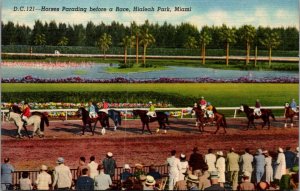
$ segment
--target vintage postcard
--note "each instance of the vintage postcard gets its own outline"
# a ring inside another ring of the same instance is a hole
[[[1,38],[1,185],[1,189],[50,189],[103,190],[107,189],[126,190],[159,190],[250,189],[268,187],[274,189],[297,189],[299,149],[298,145],[299,133],[299,2],[295,0],[254,0],[250,1],[228,0],[70,0],[61,1],[39,0],[3,0],[2,5]],[[281,183],[289,178],[289,184]],[[48,178],[43,183],[41,177]]]

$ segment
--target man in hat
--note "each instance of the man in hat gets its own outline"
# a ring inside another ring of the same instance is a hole
[[[232,182],[232,188],[233,190],[237,190],[238,182],[239,163],[239,155],[236,153],[234,148],[231,148],[229,153],[227,155],[227,169],[229,172],[229,181]]]
[[[218,172],[214,171],[210,174],[211,186],[203,190],[208,191],[225,191],[225,188],[220,186],[219,184],[218,177]],[[232,189],[235,190],[237,189]]]
[[[285,157],[283,151],[283,149],[279,147],[278,150],[278,155],[276,163],[277,166],[276,167],[274,178],[275,179],[278,181],[281,179],[282,175],[285,175],[286,173],[286,164]]]
[[[57,189],[64,190],[69,190],[72,184],[72,175],[69,167],[65,165],[64,164],[64,159],[63,157],[59,157],[56,163],[59,165],[55,167],[54,172],[54,179],[52,187],[54,191],[55,190],[55,186],[57,186]]]
[[[52,179],[50,175],[50,174],[47,173],[47,169],[48,169],[46,165],[41,165],[40,169],[41,171],[37,176],[36,182],[35,182],[37,186],[37,189],[40,190],[49,190],[49,185],[52,184]]]
[[[205,155],[205,161],[208,167],[208,170],[209,172],[216,171],[215,162],[216,164],[216,156],[217,155],[213,154],[213,149],[209,148],[208,150],[208,154]]]
[[[199,181],[197,176],[192,174],[190,174],[189,176],[188,174],[187,182],[187,186],[188,190],[199,190],[198,187]]]
[[[199,178],[199,189],[202,190],[211,186],[211,183],[209,179],[210,177],[210,173],[208,171],[208,166],[206,166],[208,165],[204,166],[202,170],[203,172],[201,176]]]
[[[268,181],[269,185],[272,181],[273,183],[273,173],[272,158],[267,150],[265,150],[266,151],[263,151],[264,156],[265,154],[265,179],[267,183]]]
[[[105,159],[103,160],[103,164],[106,175],[107,174],[111,176],[112,179],[115,173],[115,168],[117,167],[116,162],[113,158],[113,153],[109,152],[108,152]]]
[[[147,116],[149,116],[149,118],[152,117],[156,117],[155,107],[152,103],[152,101],[149,101],[149,109],[147,113]]]
[[[88,176],[88,170],[89,169],[86,168],[82,169],[82,171],[81,176],[77,179],[76,184],[76,190],[81,191],[91,190],[92,191],[94,190],[94,180]]]
[[[4,164],[1,164],[1,188],[2,190],[6,190],[11,184],[12,186],[12,173],[15,171],[13,166],[10,163],[10,159],[8,158],[4,158]]]
[[[95,162],[95,156],[91,156],[90,159],[90,163],[87,165],[89,170],[89,176],[93,179],[95,179],[93,178],[99,174],[99,173],[97,169],[98,168],[98,164],[99,163]]]
[[[185,174],[189,168],[188,161],[186,161],[186,157],[185,154],[181,154],[180,157],[180,169],[179,176],[178,180],[184,180]]]
[[[139,163],[135,164],[135,171],[133,177],[134,175],[135,179],[139,180],[140,176],[142,175],[146,175],[146,174],[143,170],[143,165]]]
[[[256,172],[256,183],[260,182],[264,174],[265,170],[265,155],[264,157],[263,153],[261,149],[258,149],[255,156],[254,155],[254,160]]]
[[[216,169],[218,173],[219,178],[218,180],[220,184],[221,187],[224,187],[225,180],[226,164],[225,158],[223,156],[223,152],[221,151],[219,151],[216,153],[218,158],[217,157],[216,165]]]
[[[201,172],[202,169],[205,165],[206,167],[206,164],[204,160],[202,155],[199,153],[197,152],[199,151],[198,147],[194,147],[193,152],[190,156],[189,161],[189,166],[191,169],[193,173],[193,174],[197,174],[197,173]]]
[[[156,169],[154,165],[152,165],[154,164],[150,165],[149,169],[149,173],[146,174],[151,176],[156,180],[161,179],[161,175]]]
[[[129,164],[125,164],[123,169],[125,170],[120,174],[120,177],[121,183],[127,181],[129,177],[133,176],[133,175],[130,171],[131,168],[130,168]]]
[[[252,154],[250,154],[250,150],[251,149],[247,148],[246,147],[245,152],[240,158],[239,161],[241,164],[241,169],[242,167],[241,171],[244,172],[246,171],[250,173],[249,179],[251,180],[251,175],[253,171],[253,169],[252,164],[254,159]]]
[[[251,191],[249,190],[255,190],[255,187],[253,183],[251,183],[250,179],[251,173],[247,171],[244,171],[242,183],[239,186],[239,190],[243,190],[247,191],[247,190]]]
[[[167,160],[166,162],[169,167],[169,190],[173,190],[175,184],[179,179],[180,168],[181,168],[180,164],[180,160],[177,158],[176,157],[176,150],[172,150],[171,153],[171,157],[167,158]]]
[[[100,175],[95,176],[94,181],[95,181],[94,184],[94,190],[105,190],[109,189],[112,184],[111,176],[110,176],[104,172],[105,169],[103,165],[101,164],[99,164],[98,168],[97,168],[100,173],[98,174]]]
[[[143,190],[154,190],[154,189],[156,182],[154,178],[151,176],[150,175],[146,176],[146,178],[145,185]]]
[[[295,153],[291,151],[291,147],[289,146],[287,146],[285,152],[284,152],[286,163],[286,167],[288,173],[294,165]]]

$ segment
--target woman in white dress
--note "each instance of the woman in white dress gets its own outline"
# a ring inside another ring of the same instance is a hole
[[[263,151],[263,152],[265,156],[265,168],[266,178],[266,182],[270,185],[271,182],[273,182],[273,171],[272,162],[272,158],[269,154],[267,150],[265,151]]]
[[[285,156],[283,152],[283,150],[284,149],[280,148],[278,150],[278,156],[276,162],[277,167],[276,167],[274,179],[280,180],[282,176],[286,174],[286,165]]]
[[[223,153],[222,151],[218,151],[216,154],[218,158],[217,157],[216,164],[216,168],[218,172],[219,177],[218,181],[220,184],[220,186],[224,187],[225,179],[225,168],[226,170],[225,158],[223,157]]]
[[[183,180],[184,180],[185,174],[189,168],[188,161],[186,161],[186,156],[183,154],[181,154],[180,157],[180,170],[179,177],[178,181]]]

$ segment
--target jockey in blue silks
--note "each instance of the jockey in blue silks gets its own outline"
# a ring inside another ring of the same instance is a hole
[[[297,107],[297,102],[296,104],[295,99],[292,99],[292,102],[290,104],[291,109],[295,112],[298,112]]]
[[[92,103],[91,101],[87,104],[89,104],[88,109],[90,119],[91,118],[96,118],[97,117],[97,113],[96,112],[95,107]]]

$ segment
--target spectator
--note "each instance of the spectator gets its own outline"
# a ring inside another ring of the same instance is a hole
[[[283,152],[283,149],[279,147],[278,150],[278,155],[276,163],[277,166],[276,167],[274,178],[275,179],[278,181],[281,179],[282,175],[285,175],[286,173],[286,165],[285,156]]]
[[[7,190],[8,188],[12,186],[12,173],[14,172],[14,168],[10,163],[10,159],[8,158],[4,158],[4,164],[1,165],[1,184],[2,190]]]
[[[295,156],[296,154],[290,150],[292,148],[288,146],[287,148],[286,146],[286,151],[284,152],[286,164],[286,167],[287,173],[291,170],[294,165]]]
[[[95,156],[91,156],[90,159],[90,163],[87,165],[89,169],[89,176],[93,179],[95,179],[93,178],[99,174],[99,173],[97,169],[98,167],[98,163],[95,162]]]
[[[217,172],[212,172],[210,176],[211,184],[211,186],[203,190],[208,191],[225,191],[225,189],[219,185],[218,174]]]
[[[263,191],[268,190],[270,186],[269,185],[267,182],[262,181],[258,183],[257,186],[257,190],[259,191]]]
[[[192,174],[190,174],[187,179],[187,186],[188,190],[199,190],[198,187],[199,182],[198,177]]]
[[[180,166],[179,179],[177,180],[184,180],[185,174],[189,168],[188,162],[186,160],[186,156],[183,154],[181,154],[180,157]]]
[[[216,162],[216,168],[218,172],[219,180],[218,178],[221,187],[224,187],[225,179],[226,165],[225,158],[223,156],[223,152],[221,151],[219,151],[215,154],[217,154],[218,158]]]
[[[100,171],[100,174],[96,176],[95,175],[94,182],[95,180],[94,185],[94,189],[97,190],[105,190],[109,189],[112,184],[112,181],[110,175],[106,174],[105,174],[104,170],[104,166],[103,165],[99,165],[97,169]]]
[[[187,181],[186,181],[189,175],[193,173],[189,170],[185,173],[185,177],[184,180],[181,180],[177,181],[174,187],[174,190],[187,190]]]
[[[135,163],[135,168],[134,177],[138,180],[140,180],[141,175],[146,175],[146,174],[143,170],[143,165],[138,163],[136,165]]]
[[[29,173],[27,172],[23,172],[22,175],[22,177],[19,181],[20,186],[20,190],[32,190],[32,183],[30,179],[29,178]]]
[[[300,167],[296,166],[292,168],[292,170],[290,182],[290,188],[294,190],[299,190],[299,168]]]
[[[105,174],[107,174],[111,176],[111,178],[114,176],[115,172],[115,168],[117,167],[116,162],[113,158],[113,153],[109,152],[108,152],[105,159],[103,161],[103,165]]]
[[[137,178],[137,182],[136,180],[133,186],[133,190],[143,190],[145,186],[146,176],[143,174],[142,174]]]
[[[41,171],[37,176],[37,178],[36,182],[37,188],[39,190],[49,190],[50,187],[48,186],[52,184],[52,180],[51,176],[47,173],[47,166],[45,165],[41,165]]]
[[[63,157],[59,157],[57,160],[57,162],[58,166],[55,167],[54,174],[54,179],[52,187],[54,191],[55,187],[56,185],[58,189],[65,190],[63,189],[67,190],[70,189],[70,188],[72,184],[72,175],[69,167],[64,165],[64,159]]]
[[[245,171],[243,175],[243,179],[242,182],[239,186],[239,190],[244,191],[251,190],[255,190],[255,187],[253,183],[252,184],[250,179],[251,173],[247,171]]]
[[[267,150],[263,152],[265,156],[265,171],[266,181],[269,185],[272,181],[273,183],[273,171],[272,162],[272,158],[269,154],[269,153]]]
[[[255,156],[254,157],[255,166],[256,172],[256,181],[257,183],[260,182],[264,174],[265,164],[265,156],[263,154],[261,149],[258,149]]]
[[[229,180],[232,184],[232,186],[233,190],[237,190],[238,182],[239,163],[239,155],[236,153],[234,148],[231,148],[230,151],[231,152],[227,154],[227,169],[229,172]]]
[[[204,166],[203,169],[202,177],[201,175],[199,178],[199,189],[202,190],[211,186],[211,183],[209,179],[210,177],[210,173],[208,171],[208,166]]]
[[[154,190],[155,185],[156,183],[155,179],[151,176],[147,175],[149,176],[146,176],[145,186],[143,190]]]
[[[191,169],[193,173],[194,174],[195,174],[202,171],[203,166],[206,166],[206,164],[204,160],[202,155],[199,153],[197,152],[199,151],[198,147],[194,147],[193,152],[190,156],[189,161],[189,166]],[[199,171],[197,172],[194,171]]]
[[[161,175],[156,169],[154,165],[152,165],[154,164],[150,165],[149,169],[149,173],[147,175],[153,176],[152,177],[156,180],[161,179]]]
[[[169,190],[173,190],[175,183],[178,181],[179,177],[180,168],[181,168],[180,164],[180,160],[177,158],[176,157],[176,152],[177,151],[173,150],[171,152],[171,157],[167,158],[167,160],[166,162],[169,167]]]
[[[85,157],[80,157],[79,161],[79,165],[77,169],[77,175],[76,173],[78,179],[81,175],[83,169],[88,168],[86,169],[90,168],[86,165],[85,160],[86,160]],[[89,172],[88,173],[89,175]]]
[[[208,154],[205,155],[205,162],[208,166],[208,170],[209,172],[216,171],[215,162],[216,164],[216,156],[217,155],[213,154],[213,149],[209,148],[211,149],[208,149]]]
[[[94,180],[88,176],[88,168],[83,168],[82,171],[81,176],[77,179],[76,186],[76,190],[81,191],[93,191],[94,189]]]
[[[128,180],[129,177],[134,176],[132,175],[134,174],[130,173],[130,169],[131,169],[129,165],[130,164],[125,164],[124,167],[124,171],[120,174],[120,178],[121,182],[122,183]]]
[[[241,171],[244,173],[245,171],[249,172],[250,176],[249,177],[250,182],[251,180],[253,169],[252,165],[253,161],[253,156],[254,155],[250,154],[250,150],[251,149],[247,148],[246,147],[245,152],[243,155],[242,154],[239,161],[241,164],[241,169],[242,167]]]

